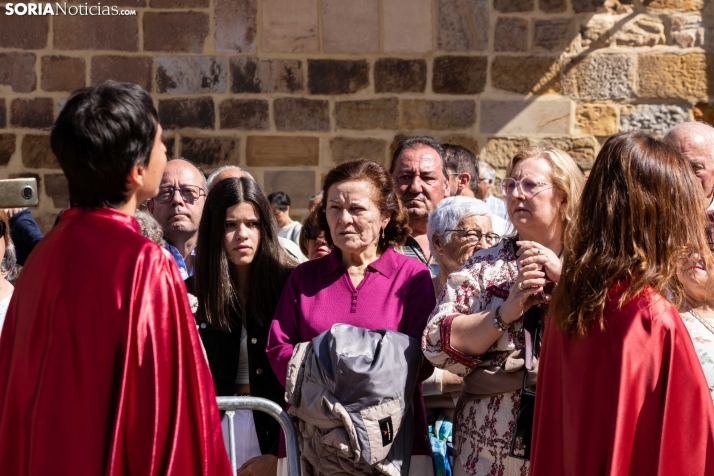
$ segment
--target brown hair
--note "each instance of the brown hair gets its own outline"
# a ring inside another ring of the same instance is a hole
[[[364,180],[372,184],[375,194],[372,198],[383,215],[387,216],[391,215],[390,220],[384,230],[384,238],[379,239],[379,249],[384,250],[387,246],[402,245],[412,231],[408,226],[409,220],[407,211],[395,191],[392,177],[383,166],[373,161],[365,159],[355,159],[341,164],[331,170],[325,178],[323,189],[323,200],[317,208],[319,227],[326,231],[325,236],[327,242],[330,246],[334,246],[326,217],[326,205],[329,187],[339,182]]]
[[[617,305],[621,306],[648,286],[675,303],[681,302],[683,290],[676,280],[676,260],[680,253],[695,250],[707,258],[710,254],[705,233],[705,214],[702,209],[701,187],[687,160],[666,144],[642,132],[615,134],[605,142],[596,160],[583,192],[575,219],[571,222],[565,243],[563,272],[549,308],[557,326],[570,336],[586,335],[597,319],[602,330],[605,325],[603,313],[610,287],[619,281],[629,281],[629,285]]]
[[[315,230],[318,236],[321,231],[326,232],[325,235],[329,234],[329,230],[323,230],[318,221],[318,214],[319,206],[316,206],[311,209],[309,213],[302,223],[302,229],[299,238],[299,246],[302,253],[308,258],[308,243],[310,235],[316,236]]]

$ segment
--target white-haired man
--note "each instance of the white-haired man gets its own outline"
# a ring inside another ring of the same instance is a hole
[[[664,141],[674,148],[689,160],[702,186],[703,192],[703,205],[706,210],[714,210],[714,128],[701,122],[686,122],[673,127],[665,136]]]

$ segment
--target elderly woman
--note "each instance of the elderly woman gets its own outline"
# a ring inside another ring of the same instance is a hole
[[[434,287],[437,294],[442,290],[449,275],[465,263],[475,251],[492,247],[500,241],[501,237],[493,231],[492,221],[488,207],[483,201],[463,196],[457,196],[444,199],[429,214],[427,234],[429,238],[431,252],[439,266],[439,273],[434,279]]]
[[[532,474],[536,476],[663,475],[714,475],[714,406],[686,328],[671,301],[678,302],[683,298],[682,288],[676,284],[677,258],[682,251],[709,257],[701,199],[701,187],[687,160],[662,142],[640,131],[613,135],[603,145],[584,190],[576,217],[566,239],[562,280],[553,295],[539,372],[533,425]]]
[[[308,342],[338,322],[369,329],[389,329],[420,339],[422,330],[435,303],[433,287],[429,271],[422,263],[394,252],[393,245],[404,243],[409,233],[407,212],[395,193],[391,176],[380,164],[363,159],[342,163],[327,174],[323,188],[324,198],[319,208],[319,222],[324,229],[328,229],[327,242],[335,247],[329,256],[301,264],[292,273],[282,294],[269,335],[267,352],[275,373],[282,382],[286,381],[287,369],[295,344]],[[414,440],[409,474],[432,474],[432,469],[425,411],[420,387],[418,384],[413,396]],[[425,380],[432,371],[431,365],[422,365],[417,381]]]
[[[318,221],[318,207],[314,207],[309,213],[303,222],[299,240],[300,251],[310,260],[318,259],[331,253],[333,246],[328,244],[325,232],[321,227]]]
[[[714,261],[710,259],[707,263],[699,253],[681,254],[677,262],[677,280],[683,291],[683,299],[679,311],[683,321],[692,339],[699,361],[702,366],[710,392],[714,399]],[[714,212],[707,212],[708,219],[707,234],[710,250],[714,253]]]
[[[2,259],[0,283],[0,331],[1,331],[9,304],[14,290],[14,286],[6,278],[12,270],[16,263],[14,247],[11,241],[9,232],[10,230],[8,218],[4,211],[0,210],[0,236],[3,236],[0,240],[0,254],[3,258]]]
[[[514,453],[511,449],[523,388],[535,384],[536,360],[525,358],[527,351],[537,357],[545,309],[551,286],[560,279],[564,229],[573,216],[583,184],[582,175],[571,157],[561,150],[548,146],[537,146],[520,151],[512,159],[502,186],[509,216],[517,232],[517,237],[503,239],[494,247],[477,251],[461,269],[451,275],[425,330],[422,345],[425,355],[435,366],[465,377],[454,424],[455,475],[481,475],[492,474],[515,475],[528,474],[529,461],[520,441]]]

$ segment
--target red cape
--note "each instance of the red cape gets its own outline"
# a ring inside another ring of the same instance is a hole
[[[654,476],[658,475],[697,476],[714,474],[714,406],[699,362],[687,331],[676,309],[649,287],[618,310],[617,303],[626,285],[622,283],[611,289],[605,312],[605,330],[601,331],[597,323],[586,337],[571,339],[548,323],[539,364],[531,460],[531,476],[593,476],[612,475]]]
[[[67,209],[58,225],[36,246],[23,269],[10,304],[0,339],[0,475],[13,475],[212,475],[230,474],[210,372],[204,359],[184,288],[175,264],[154,244],[140,235],[135,219],[114,210],[105,208],[93,210]]]

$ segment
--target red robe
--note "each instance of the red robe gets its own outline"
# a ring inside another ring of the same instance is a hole
[[[203,356],[184,287],[175,264],[156,245],[139,234],[136,220],[115,210],[104,208],[91,210],[70,209],[65,212],[59,224],[36,246],[24,267],[12,297],[0,339],[0,475],[113,475],[230,475],[210,372]]]
[[[597,323],[586,337],[570,339],[553,325],[547,325],[539,366],[531,458],[531,476],[624,476],[697,476],[714,474],[714,405],[701,367],[687,331],[676,309],[649,287],[618,310],[617,303],[625,287],[623,282],[611,289],[605,312],[605,330],[601,331]]]

